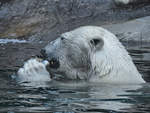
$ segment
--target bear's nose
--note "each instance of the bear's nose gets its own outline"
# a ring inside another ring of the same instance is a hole
[[[59,60],[55,58],[51,58],[49,61],[49,67],[55,69],[59,68],[60,65]]]
[[[46,50],[45,49],[41,49],[40,53],[42,54],[42,57],[47,58]]]

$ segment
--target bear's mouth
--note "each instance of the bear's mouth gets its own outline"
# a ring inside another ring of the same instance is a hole
[[[60,66],[59,58],[55,58],[54,56],[50,56],[48,57],[47,55],[40,53],[42,54],[36,55],[37,57],[38,58],[46,60],[49,62],[49,67],[53,69],[58,69]]]
[[[46,69],[49,73],[50,74],[50,78],[55,80],[59,80],[62,79],[60,80],[66,79],[65,74],[64,72],[61,72],[58,70],[60,66],[59,58],[57,58],[50,56],[52,57],[46,57],[42,55],[44,54],[40,54],[35,56],[41,60],[42,58],[42,61],[47,61],[48,63],[48,65],[46,65]]]
[[[49,72],[51,80],[52,79],[59,79],[63,77],[62,74],[60,74],[59,75],[58,70],[55,69],[50,67],[55,64],[51,63],[53,62],[48,62],[50,63],[46,66],[46,70]]]
[[[52,59],[48,60],[49,64],[49,67],[53,69],[58,69],[60,67],[60,63],[58,59],[54,58],[50,58]]]

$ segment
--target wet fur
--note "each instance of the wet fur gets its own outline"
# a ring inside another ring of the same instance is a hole
[[[57,78],[57,74],[58,75],[64,79],[81,80],[85,80],[97,82],[116,83],[144,83],[144,81],[133,63],[131,58],[128,54],[128,53],[122,45],[118,40],[115,35],[114,35],[108,31],[100,27],[92,26],[84,26],[69,32],[67,32],[63,34],[57,39],[46,46],[45,48],[48,59],[52,56],[58,58],[59,58],[60,64],[60,68],[56,69],[49,69],[50,74]],[[91,45],[90,41],[95,38],[104,40],[104,44],[101,48],[101,44],[98,48]]]

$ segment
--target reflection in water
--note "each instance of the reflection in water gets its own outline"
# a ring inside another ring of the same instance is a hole
[[[131,43],[124,43],[124,44],[128,50],[133,59],[133,60],[141,74],[143,75],[144,79],[148,82],[150,82],[150,43],[143,43],[137,42],[139,43],[135,43],[129,42]]]
[[[0,78],[1,76],[0,83],[0,112],[41,112],[68,112],[72,113],[79,112],[83,112],[88,113],[86,112],[108,113],[135,112],[144,113],[148,113],[150,105],[150,83],[139,85],[133,85],[105,84],[98,84],[79,82],[62,83],[54,81],[46,82],[39,82],[25,83],[19,84],[9,78],[9,73],[13,70],[5,70],[5,67],[1,67]],[[149,44],[132,44],[128,43],[128,44],[124,43],[124,44],[132,56],[135,63],[145,79],[145,80],[150,81],[150,71],[149,73],[150,67],[150,48]],[[25,55],[33,50],[27,46],[21,47],[20,44],[18,50],[21,51],[26,50]],[[9,45],[10,47],[9,49],[11,53],[15,50],[13,46]],[[1,54],[0,59],[5,58],[5,54]],[[4,66],[3,63],[5,62],[1,62],[0,66]],[[0,52],[2,53],[4,52],[1,47]],[[35,48],[37,47],[32,47]]]
[[[137,99],[130,98],[130,94],[132,98],[132,96],[138,95],[138,96],[142,95],[141,90],[139,91],[136,90],[143,88],[142,87],[141,85],[130,85],[108,84],[102,84],[80,83],[63,83],[52,81],[54,82],[50,82],[46,83],[44,82],[38,83],[27,83],[19,85],[15,83],[11,82],[10,86],[9,87],[5,86],[5,87],[1,86],[0,89],[0,107],[3,109],[0,109],[1,112],[5,111],[8,109],[11,111],[23,111],[25,112],[30,111],[34,112],[41,111],[50,111],[48,112],[57,111],[67,111],[80,112],[78,111],[86,112],[90,111],[92,112],[96,111],[100,112],[105,111],[121,111],[127,109],[131,109],[136,103]],[[37,86],[39,87],[34,87]]]
[[[142,91],[142,85],[130,85],[106,84],[102,84],[80,83],[63,83],[52,81],[54,82],[48,83],[45,85],[40,87],[18,86],[15,88],[10,89],[5,94],[0,93],[0,97],[1,101],[0,105],[3,109],[0,110],[1,112],[7,110],[5,109],[10,109],[10,111],[35,112],[42,112],[40,111],[47,112],[61,111],[72,112],[108,112],[115,111],[115,112],[132,110],[136,111],[136,110],[140,109],[139,106],[143,104],[144,100],[139,100],[146,96],[144,95]],[[148,99],[150,96],[150,90],[146,95]],[[138,108],[138,109],[134,109],[134,108]],[[144,108],[147,109],[149,108]]]

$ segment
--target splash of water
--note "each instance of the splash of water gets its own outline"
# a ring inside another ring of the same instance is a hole
[[[24,40],[12,39],[0,39],[0,44],[15,43],[26,43],[28,41]]]
[[[47,70],[46,71],[46,66],[49,64],[48,61],[45,60],[43,61],[40,59],[35,58],[33,59],[34,58],[30,59],[26,62],[25,62],[23,67],[19,69],[17,73],[18,77],[19,78],[17,78],[19,82],[25,82],[40,81],[48,81],[52,80],[50,78],[50,76]]]

